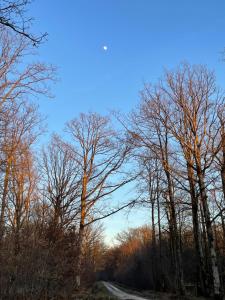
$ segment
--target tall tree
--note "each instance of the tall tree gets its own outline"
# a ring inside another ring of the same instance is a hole
[[[114,212],[115,211],[109,212],[110,204],[105,203],[107,211],[101,206],[100,200],[106,200],[114,192],[131,180],[131,175],[123,169],[129,153],[129,147],[122,144],[115,130],[111,128],[109,118],[100,116],[96,113],[91,113],[87,114],[81,114],[79,118],[74,119],[67,124],[67,130],[71,135],[73,142],[73,149],[78,164],[79,164],[81,171],[81,182],[80,207],[80,222],[79,231],[78,252],[76,266],[76,270],[77,274],[76,279],[76,286],[79,287],[80,283],[81,268],[84,232],[85,227],[96,221],[105,217]]]
[[[210,271],[208,275],[213,277],[210,281],[215,297],[220,297],[221,293],[220,279],[215,248],[215,243],[209,207],[209,201],[207,193],[209,186],[206,175],[212,164],[221,146],[218,137],[220,128],[216,114],[217,108],[220,101],[221,97],[216,87],[214,74],[208,71],[205,67],[199,66],[192,67],[186,64],[174,72],[167,72],[165,77],[153,91],[148,90],[147,93],[152,105],[163,113],[156,115],[165,129],[180,145],[186,165],[192,204],[193,221],[193,225],[200,270],[200,278],[202,289],[205,289],[209,281],[206,283],[205,272],[199,239],[198,206],[201,205],[204,225],[206,231],[209,256]],[[197,186],[199,192],[197,197],[196,190]],[[200,199],[200,204],[198,204],[198,196]]]
[[[8,196],[11,187],[12,190],[12,181],[13,173],[18,172],[19,168],[23,169],[25,162],[20,164],[19,163],[19,159],[21,155],[21,159],[27,155],[27,159],[32,154],[29,154],[32,146],[41,132],[40,124],[41,120],[37,112],[37,107],[33,105],[29,105],[23,102],[17,103],[13,102],[10,106],[7,106],[7,114],[4,119],[1,120],[1,133],[2,135],[0,148],[1,158],[1,169],[2,183],[1,202],[0,225],[0,245],[4,234],[6,212]],[[18,163],[18,166],[15,165]]]
[[[156,158],[160,161],[165,177],[166,186],[165,189],[165,200],[167,204],[167,213],[170,231],[171,247],[174,267],[175,265],[175,277],[176,287],[182,295],[185,292],[183,278],[183,274],[181,257],[181,253],[177,220],[176,203],[174,189],[174,185],[172,161],[172,148],[170,135],[168,129],[161,121],[163,112],[160,106],[156,105],[151,98],[146,101],[144,100],[140,106],[140,110],[131,115],[131,129],[129,132],[137,148],[141,152],[137,155],[143,156],[143,152],[142,149],[148,149],[149,153],[153,153]],[[164,122],[168,122],[168,118],[164,114],[163,118]]]
[[[43,150],[41,169],[43,187],[42,189],[43,197],[49,202],[52,209],[53,210],[51,224],[53,228],[51,238],[54,240],[58,238],[54,233],[64,230],[74,223],[79,211],[79,204],[76,202],[80,194],[80,188],[81,184],[80,179],[80,169],[72,151],[59,137],[55,135],[46,149]]]

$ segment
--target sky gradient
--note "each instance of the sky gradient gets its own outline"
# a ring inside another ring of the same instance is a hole
[[[142,88],[144,82],[155,82],[162,75],[164,68],[175,68],[180,62],[187,61],[194,64],[204,64],[215,71],[220,86],[225,86],[225,63],[222,59],[222,53],[225,46],[225,1],[193,0],[184,1],[176,0],[69,0],[62,1],[49,0],[35,0],[30,7],[29,14],[35,18],[33,28],[35,32],[48,32],[48,41],[41,45],[39,49],[39,59],[57,65],[59,81],[53,88],[54,100],[40,98],[39,103],[41,112],[48,116],[49,133],[54,131],[62,132],[65,122],[77,116],[80,112],[95,111],[105,114],[112,109],[128,112],[137,105],[139,98],[139,92]],[[147,222],[150,218],[150,214],[147,210],[136,214],[131,214],[128,219],[121,213],[104,222],[108,242],[115,233],[129,226],[135,226]],[[107,46],[107,51],[103,51],[103,46]]]

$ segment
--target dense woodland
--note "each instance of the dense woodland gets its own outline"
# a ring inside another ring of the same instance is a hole
[[[10,23],[10,13],[0,19],[0,101],[0,283],[1,299],[40,299],[67,298],[90,286],[98,279],[112,280],[137,289],[150,289],[184,295],[190,291],[194,294],[223,299],[225,282],[225,111],[223,89],[217,86],[215,74],[205,66],[184,63],[173,70],[165,72],[157,83],[145,85],[140,95],[140,104],[127,115],[103,116],[95,112],[83,113],[64,124],[65,138],[54,133],[47,144],[40,147],[41,136],[44,132],[45,124],[34,101],[39,95],[51,96],[50,86],[57,76],[55,67],[39,62],[26,63],[29,55],[34,62],[32,43],[41,41],[18,27],[18,23]],[[118,235],[116,246],[110,247],[104,244],[101,220],[123,209],[141,209],[145,208],[150,217],[148,226],[130,229]],[[130,184],[135,188],[131,201],[125,202],[121,199],[115,203],[114,192]],[[22,1],[20,5],[26,5],[26,1]]]
[[[216,84],[215,75],[204,66],[193,66],[186,64],[182,64],[175,70],[166,72],[160,81],[154,85],[146,84],[141,94],[140,105],[126,118],[129,141],[132,146],[132,157],[137,163],[139,171],[137,189],[139,193],[137,204],[144,206],[151,211],[151,228],[134,229],[119,235],[120,246],[110,250],[111,260],[107,262],[107,267],[112,278],[139,288],[148,288],[179,291],[182,295],[194,284],[197,293],[207,296],[212,295],[219,298],[224,292],[224,271],[225,229],[224,225],[225,169],[224,93]]]

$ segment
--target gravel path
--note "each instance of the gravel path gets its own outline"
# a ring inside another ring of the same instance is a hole
[[[107,282],[103,282],[103,283],[107,289],[108,289],[110,293],[122,300],[147,300],[149,299],[145,298],[138,296],[130,294],[127,293],[121,290],[112,284]]]

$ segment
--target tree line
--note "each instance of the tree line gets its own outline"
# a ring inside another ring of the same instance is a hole
[[[137,190],[139,194],[137,204],[148,207],[151,212],[151,235],[146,247],[140,247],[130,252],[137,256],[140,248],[144,251],[150,247],[149,253],[144,255],[146,261],[151,260],[153,264],[147,264],[151,271],[152,282],[147,279],[148,287],[160,289],[171,289],[184,294],[186,289],[185,285],[190,282],[190,274],[192,274],[192,280],[196,285],[199,294],[221,298],[224,292],[224,266],[225,232],[224,221],[225,205],[225,169],[224,92],[216,84],[215,74],[204,66],[184,63],[174,70],[166,72],[156,85],[146,84],[141,94],[140,105],[123,121],[130,138],[129,142],[133,147],[133,157],[136,161],[139,171]],[[126,238],[116,250],[122,255],[125,247],[136,245],[136,233],[141,234],[137,231],[124,234]],[[188,260],[193,269],[187,274],[186,270],[187,266],[185,254],[191,250],[192,255]],[[120,264],[115,266],[115,274],[120,274]],[[135,261],[127,267],[138,266]],[[134,269],[137,275],[138,271],[134,268],[130,275],[134,276]],[[143,256],[140,261],[145,262]]]
[[[54,133],[48,144],[43,146],[42,151],[37,151],[37,142],[44,129],[42,119],[35,104],[35,98],[39,95],[50,95],[49,85],[55,78],[55,70],[53,66],[41,63],[26,63],[25,59],[31,48],[25,37],[13,34],[3,26],[0,30],[0,115],[0,178],[1,184],[0,195],[1,199],[0,210],[0,288],[2,297],[15,299],[16,296],[26,297],[34,299],[42,297],[50,298],[62,294],[68,295],[93,281],[96,271],[101,264],[101,254],[105,248],[103,243],[101,226],[97,222],[121,209],[123,206],[109,206],[110,195],[124,185],[133,180],[134,174],[126,167],[131,147],[127,144],[122,143],[123,136],[113,127],[109,117],[93,113],[82,114],[65,124],[65,131],[68,135],[68,141]]]

